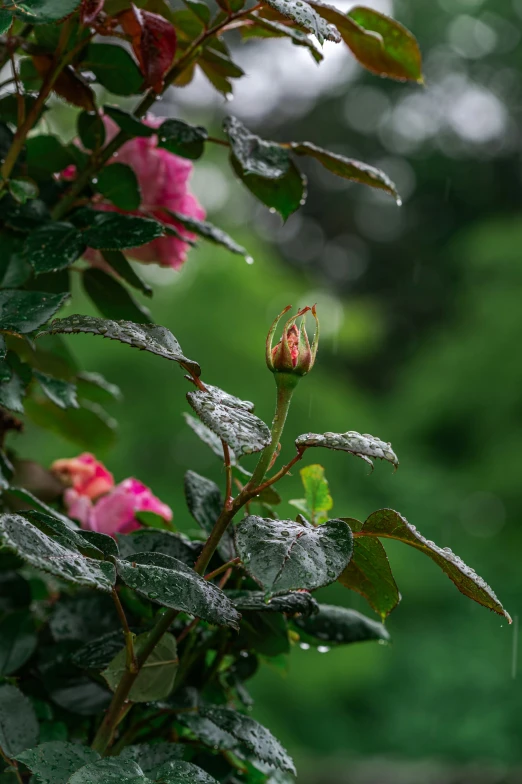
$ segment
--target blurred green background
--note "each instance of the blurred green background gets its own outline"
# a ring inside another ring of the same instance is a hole
[[[425,57],[426,88],[397,85],[364,74],[346,55],[326,46],[325,76],[318,78],[306,52],[277,41],[237,49],[237,58],[249,74],[232,108],[210,98],[201,80],[162,103],[160,112],[204,122],[219,133],[220,117],[230,108],[256,131],[279,140],[306,139],[381,166],[397,181],[404,205],[336,180],[311,165],[308,205],[285,225],[254,204],[231,175],[220,149],[196,164],[194,187],[213,219],[253,252],[254,266],[207,245],[193,252],[179,275],[152,267],[142,270],[156,288],[151,307],[155,320],[173,330],[187,355],[201,362],[204,379],[256,403],[258,415],[270,422],[275,384],[264,366],[264,338],[271,320],[283,306],[317,303],[323,330],[317,366],[299,387],[287,427],[284,454],[291,457],[293,438],[302,432],[356,429],[391,441],[401,461],[399,472],[379,463],[371,476],[364,464],[348,455],[311,452],[308,461],[324,463],[334,499],[334,515],[362,517],[385,505],[399,510],[429,538],[454,550],[494,587],[515,621],[512,627],[462,596],[432,562],[402,546],[387,547],[403,600],[387,622],[394,642],[389,646],[366,644],[320,653],[295,647],[285,669],[266,666],[253,684],[255,718],[267,723],[295,757],[302,783],[313,784],[512,784],[522,781],[522,683],[517,646],[522,587],[518,554],[521,548],[522,310],[520,121],[522,101],[521,0],[442,0],[432,2],[373,2],[374,7],[393,14],[417,34]],[[134,474],[174,508],[176,526],[185,531],[192,527],[182,496],[183,474],[189,467],[222,483],[220,464],[184,425],[186,383],[176,365],[100,339],[77,335],[67,341],[85,369],[101,372],[122,388],[125,400],[110,411],[119,420],[119,439],[105,459],[118,480]],[[79,450],[28,424],[31,437],[11,442],[28,456],[46,463]],[[321,590],[321,599],[373,613],[361,598],[338,586]],[[298,472],[280,486],[286,499],[301,497]],[[69,311],[93,312],[79,292]],[[59,127],[71,129],[69,110],[59,108]],[[266,91],[267,81],[277,85],[277,104]],[[285,504],[280,514],[296,514]]]

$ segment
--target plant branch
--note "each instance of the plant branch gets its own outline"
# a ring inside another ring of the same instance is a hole
[[[279,444],[286,420],[294,389],[294,387],[278,383],[277,392],[276,408],[272,424],[271,433],[271,441],[262,452],[257,465],[252,476],[245,489],[257,488],[263,480],[267,471],[270,467],[274,456]]]
[[[234,566],[238,565],[242,560],[238,557],[231,560],[221,566],[213,571],[205,575],[204,579],[209,580],[213,579]]]
[[[125,638],[127,655],[126,666],[128,671],[134,673],[138,673],[138,663],[134,648],[133,640],[134,636],[129,627],[125,613],[117,592],[114,587],[112,590],[112,597],[115,604],[118,615],[123,628]]]
[[[24,784],[23,780],[16,761],[11,759],[5,754],[0,747],[0,756],[5,760],[6,764],[12,767],[15,773],[16,778],[19,784]]]

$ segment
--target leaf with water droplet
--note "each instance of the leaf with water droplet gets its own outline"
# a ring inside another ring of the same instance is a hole
[[[58,379],[34,369],[33,373],[45,394],[54,404],[63,409],[68,408],[79,408],[77,397],[75,384],[59,379]]]
[[[157,644],[140,671],[129,692],[128,699],[133,702],[151,702],[164,699],[169,695],[173,688],[178,666],[176,639],[170,634],[166,632]],[[124,646],[116,655],[102,674],[110,688],[115,691],[126,671],[127,663],[127,651]],[[134,650],[138,656],[147,643],[149,635],[147,631],[134,639]]]
[[[9,758],[13,758],[21,752],[37,743],[39,735],[39,727],[33,706],[27,697],[16,687],[10,684],[0,685],[0,748]]]
[[[223,451],[223,447],[221,439],[199,420],[183,411],[183,416],[186,423],[193,431],[213,452],[222,462],[224,458]],[[237,468],[240,472],[251,476],[249,472],[238,464],[234,451],[229,448],[230,460],[231,465]]]
[[[212,624],[238,627],[240,616],[230,601],[219,588],[201,577],[193,570],[175,558],[158,553],[142,553],[133,555],[130,561],[122,560],[117,561],[118,574],[129,587],[161,605],[189,613]]]
[[[141,529],[129,534],[117,534],[117,539],[122,557],[127,559],[135,553],[162,553],[177,559],[192,568],[202,548],[202,543],[192,541],[181,534],[153,529]]]
[[[192,763],[181,760],[173,760],[158,767],[155,774],[158,780],[167,784],[219,784],[216,780],[205,771],[196,765]]]
[[[224,502],[219,487],[213,482],[192,471],[187,471],[184,478],[184,489],[188,508],[191,514],[208,536],[213,528],[224,506]],[[224,562],[228,562],[236,557],[233,539],[228,529],[222,537],[218,545],[218,550]]]
[[[31,232],[26,238],[23,251],[24,256],[33,268],[36,275],[44,273],[53,272],[64,269],[73,263],[83,254],[87,247],[80,231],[71,224],[66,222],[53,222],[45,224]]]
[[[248,251],[242,246],[237,243],[223,230],[209,222],[166,209],[163,210],[189,231],[200,236],[211,243],[224,247],[232,253],[243,256],[246,259],[251,259]]]
[[[89,333],[118,341],[173,361],[177,362],[191,372],[199,376],[201,371],[197,363],[185,357],[177,340],[167,328],[158,325],[135,323],[130,321],[120,320],[120,321],[80,315],[73,315],[62,319],[57,319],[52,322],[47,329],[39,333],[37,337],[53,334],[66,334]]]
[[[27,662],[34,652],[38,641],[33,616],[27,610],[20,610],[5,615],[0,622],[0,676],[10,675],[14,673]]]
[[[382,459],[392,463],[396,468],[400,463],[390,444],[385,442],[380,439],[369,434],[361,434],[355,431],[349,431],[345,433],[327,432],[323,434],[306,433],[298,437],[295,442],[297,449],[319,447],[349,452],[362,459],[373,468],[372,458]]]
[[[334,24],[327,23],[322,16],[317,13],[312,6],[314,4],[299,0],[264,0],[264,2],[280,14],[291,19],[299,27],[304,28],[315,35],[321,45],[326,39],[337,43],[341,41],[341,36]]]
[[[98,753],[88,747],[79,744],[60,741],[52,741],[40,744],[37,748],[28,749],[16,756],[17,761],[24,763],[38,779],[39,784],[66,784],[72,774],[87,763],[95,762],[100,758]]]
[[[389,641],[390,637],[383,624],[375,621],[354,610],[333,605],[319,604],[319,612],[307,618],[300,617],[293,619],[292,623],[299,631],[302,640],[316,646],[326,644],[330,646],[359,642],[377,640]]]
[[[233,449],[237,457],[261,451],[271,440],[270,430],[265,423],[251,413],[253,405],[226,393],[216,387],[207,386],[207,392],[199,390],[187,393],[187,399],[204,424]]]
[[[272,597],[268,602],[263,592],[259,591],[240,590],[230,590],[225,592],[237,609],[241,612],[259,612],[282,613],[290,615],[294,615],[298,614],[308,616],[318,611],[318,604],[312,595],[306,591],[296,591]]]
[[[123,631],[120,628],[92,639],[72,654],[71,660],[74,665],[83,669],[90,670],[101,670],[107,668],[116,655],[120,652],[124,643]]]
[[[11,332],[21,334],[27,334],[39,328],[55,314],[57,310],[61,307],[69,296],[69,293],[53,294],[46,292],[14,290],[5,290],[0,292],[0,331]]]
[[[137,763],[131,760],[127,760],[116,757],[112,757],[89,763],[78,769],[69,779],[66,784],[149,784],[149,779],[145,777],[143,771]]]
[[[236,548],[248,572],[264,589],[268,595],[282,594],[292,590],[301,589],[314,590],[337,579],[350,560],[353,550],[351,529],[344,521],[337,519],[331,520],[321,526],[308,528],[289,520],[274,520],[250,515],[235,528]]]
[[[150,776],[155,779],[160,778],[160,772],[162,767],[183,757],[185,748],[184,744],[172,743],[161,741],[153,744],[143,743],[126,746],[118,757],[121,760],[131,760],[137,763],[146,776]]]
[[[461,592],[478,603],[504,616],[511,622],[511,618],[487,583],[447,548],[441,548],[423,536],[403,517],[396,511],[389,509],[382,509],[371,514],[358,531],[354,533],[355,538],[369,536],[396,539],[416,548],[430,557],[447,575]]]

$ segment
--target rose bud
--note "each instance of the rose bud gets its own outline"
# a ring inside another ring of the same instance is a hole
[[[313,308],[307,307],[303,308],[294,316],[289,319],[284,325],[281,338],[275,347],[272,347],[273,338],[280,320],[292,307],[288,305],[276,318],[268,334],[266,344],[266,360],[268,368],[275,374],[286,374],[296,377],[294,383],[296,383],[299,377],[306,375],[313,367],[317,353],[319,334],[319,323],[314,304]],[[311,312],[316,322],[316,328],[311,346],[308,337],[303,318],[299,327],[295,324],[298,318],[304,316],[307,312]]]

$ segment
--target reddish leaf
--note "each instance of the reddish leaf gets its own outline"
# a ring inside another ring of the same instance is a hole
[[[176,49],[176,33],[172,24],[160,15],[138,8],[133,3],[130,9],[120,14],[119,18],[123,29],[130,38],[133,49],[145,79],[146,86],[150,86],[158,93],[162,91],[164,77],[172,63]]]
[[[89,25],[93,23],[103,8],[105,0],[82,0],[80,11],[80,15],[81,23],[85,25]]]
[[[53,86],[54,91],[67,102],[91,112],[96,110],[94,93],[87,83],[77,74],[71,66],[66,66],[58,77]],[[44,79],[55,61],[51,55],[39,55],[32,57],[33,62],[40,76]]]

